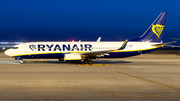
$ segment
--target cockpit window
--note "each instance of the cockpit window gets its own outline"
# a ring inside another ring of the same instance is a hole
[[[18,47],[14,47],[14,49],[18,49]]]
[[[18,47],[11,47],[11,49],[18,49]]]

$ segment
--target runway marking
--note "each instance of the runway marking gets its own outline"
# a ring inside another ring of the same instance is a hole
[[[56,81],[59,82],[66,83],[70,83],[79,82],[77,81]]]
[[[108,92],[104,91],[101,91],[104,93],[118,100],[124,101],[126,101],[122,99]]]
[[[24,83],[28,83],[26,82],[31,83],[36,82],[34,81],[22,81]]]
[[[108,64],[78,64],[76,65],[83,66],[111,66]]]
[[[173,90],[168,88],[169,87],[161,86],[157,86],[155,87],[160,87],[160,88],[168,90],[175,93],[179,93],[180,91]]]
[[[146,79],[139,77],[135,76],[125,73],[117,71],[118,73],[122,74],[136,78],[146,81],[160,85],[164,87],[171,88],[169,89],[165,89],[167,90],[175,93],[179,93],[180,89],[180,88],[178,88],[171,86],[160,83]],[[161,88],[162,88],[162,87],[161,86]],[[172,91],[172,89],[173,89],[173,90]]]
[[[24,61],[27,63],[39,62],[42,63],[47,63],[49,61]]]
[[[140,96],[135,96],[138,97],[161,97],[161,95],[142,95]]]
[[[64,90],[74,90],[79,91],[94,92],[102,92],[118,100],[119,101],[119,100],[122,101],[126,101],[122,99],[114,95],[114,94],[128,94],[128,95],[131,94],[135,96],[136,97],[158,97],[162,98],[161,95],[136,95],[128,92],[124,92],[124,93],[123,92],[119,93],[115,92],[115,93],[114,92],[112,93],[104,91],[94,90],[81,89],[75,88],[71,88],[61,87],[47,86],[44,86],[40,87],[34,87],[20,88],[14,89],[0,90],[1,91],[9,92],[13,91],[17,91],[30,90],[41,90],[44,89],[42,90],[47,89]]]
[[[74,88],[69,88],[61,87],[47,86],[44,86],[40,87],[30,87],[24,88],[10,89],[0,90],[1,91],[8,91],[6,92],[12,91],[16,91],[29,90],[37,90],[40,89],[38,90],[45,89],[49,89],[62,90],[72,90],[81,91],[94,92],[101,92],[103,91],[93,90],[82,89]]]
[[[135,97],[140,97],[138,98],[143,97],[152,97],[165,98],[160,95],[137,95],[130,92],[110,92],[112,93],[108,92],[107,94],[120,94],[129,95],[133,95]]]
[[[129,96],[130,92],[111,92],[113,93],[108,92],[108,94],[128,94]]]

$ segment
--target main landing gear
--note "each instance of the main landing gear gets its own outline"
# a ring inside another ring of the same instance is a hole
[[[84,63],[87,64],[92,64],[93,62],[91,59],[87,58],[85,60],[84,58]]]

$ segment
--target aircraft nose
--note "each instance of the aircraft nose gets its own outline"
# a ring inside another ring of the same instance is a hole
[[[9,57],[11,54],[11,50],[9,49],[5,51],[4,54],[8,55]]]

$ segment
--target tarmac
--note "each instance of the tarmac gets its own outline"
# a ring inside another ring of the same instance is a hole
[[[58,59],[44,59],[26,60],[25,59],[26,63],[20,64],[12,58],[0,53],[0,101],[25,101],[23,100],[30,101],[152,101],[150,100],[159,101],[180,101],[180,54],[147,54],[126,58],[111,59],[93,60],[94,64],[90,65],[86,64],[80,64],[59,62]]]

